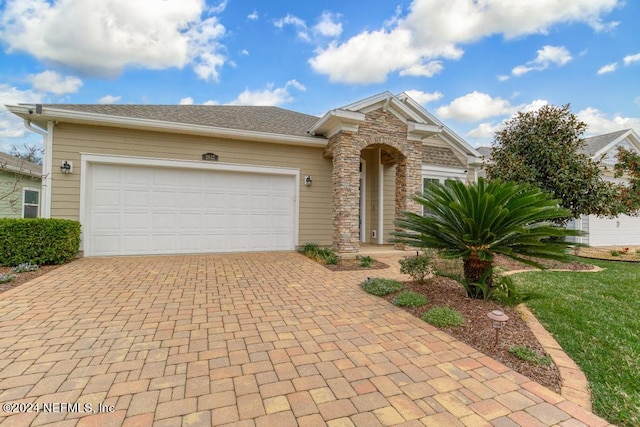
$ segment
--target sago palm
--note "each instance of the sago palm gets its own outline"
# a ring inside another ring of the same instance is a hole
[[[476,284],[483,283],[490,288],[492,284],[491,271],[494,255],[499,253],[528,264],[541,267],[538,263],[522,256],[562,260],[566,258],[566,248],[572,244],[565,241],[564,237],[580,235],[580,232],[555,225],[552,220],[569,216],[569,211],[558,206],[558,202],[539,189],[510,182],[493,181],[487,182],[480,178],[477,183],[465,185],[461,182],[452,182],[444,186],[433,184],[426,188],[423,194],[415,196],[415,200],[424,208],[424,216],[405,211],[396,221],[396,226],[403,231],[394,232],[394,241],[418,248],[438,249],[445,258],[463,258],[465,282],[471,286],[467,288],[470,297],[478,298],[482,296]]]

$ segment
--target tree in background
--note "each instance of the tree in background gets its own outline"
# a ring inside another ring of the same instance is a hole
[[[568,104],[560,107],[547,104],[536,111],[520,112],[506,122],[502,130],[496,132],[493,144],[492,158],[493,163],[486,166],[489,178],[531,184],[553,195],[571,214],[562,221],[588,214],[609,216],[618,214],[623,207],[618,197],[618,185],[605,181],[598,163],[594,161],[582,150],[584,143],[582,136],[588,126],[574,115]]]
[[[620,185],[620,199],[626,213],[632,215],[640,215],[640,155],[628,149],[622,147],[618,149],[617,160],[615,167],[614,166],[615,177],[619,178],[624,176],[628,180],[628,185]]]

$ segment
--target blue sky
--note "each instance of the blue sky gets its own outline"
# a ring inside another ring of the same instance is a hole
[[[315,116],[382,91],[406,92],[474,146],[488,144],[499,125],[519,110],[532,110],[546,103],[558,105],[570,103],[573,112],[589,125],[588,134],[599,134],[631,127],[640,132],[640,37],[637,32],[640,1],[603,0],[493,0],[335,1],[160,0],[0,0],[0,104],[31,103],[221,104],[276,105]],[[7,151],[13,145],[40,143],[40,136],[28,133],[19,120],[2,108],[0,112],[0,150]]]

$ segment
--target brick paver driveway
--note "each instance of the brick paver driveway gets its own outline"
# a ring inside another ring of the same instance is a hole
[[[607,425],[590,413],[384,301],[361,292],[358,285],[366,275],[399,276],[395,259],[389,259],[390,270],[333,273],[293,252],[260,254],[81,259],[0,296],[0,404],[14,403],[0,413],[0,425],[54,425],[67,426],[129,425],[134,426],[240,425],[244,426],[383,425],[472,426]],[[7,415],[7,409],[24,413]]]

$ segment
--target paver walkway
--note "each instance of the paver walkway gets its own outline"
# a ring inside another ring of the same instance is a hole
[[[25,410],[37,402],[39,411],[14,414],[0,413],[1,426],[51,425],[68,426],[206,426],[210,425],[267,426],[372,426],[385,425],[470,426],[607,425],[605,421],[384,301],[361,291],[358,285],[367,275],[399,276],[396,258],[384,259],[393,268],[374,272],[331,272],[295,253],[81,259],[0,296],[0,404],[15,403],[10,409]],[[114,412],[92,413],[101,409]]]

